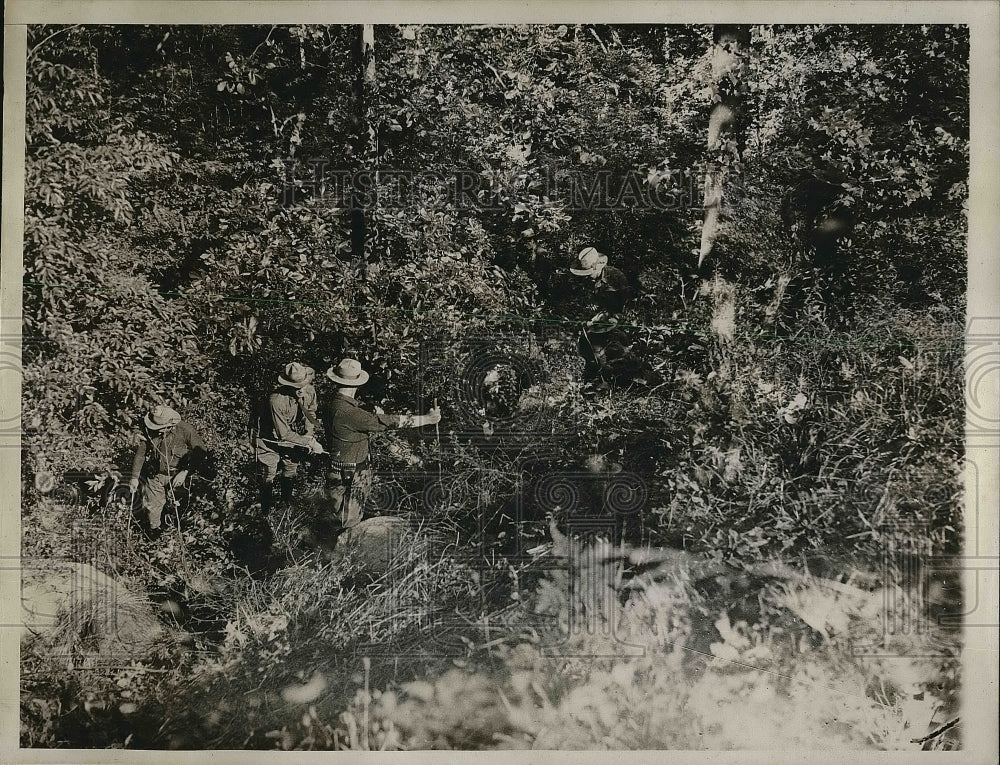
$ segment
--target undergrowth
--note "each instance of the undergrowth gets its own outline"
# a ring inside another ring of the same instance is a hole
[[[871,604],[889,587],[912,588],[915,582],[887,581],[876,572],[957,549],[961,537],[959,324],[932,316],[900,315],[833,332],[819,319],[778,343],[759,335],[703,339],[702,361],[663,350],[662,383],[654,387],[583,388],[571,338],[550,337],[532,346],[532,371],[506,417],[470,410],[437,438],[387,435],[377,449],[371,512],[402,519],[389,570],[373,574],[349,547],[330,544],[320,464],[305,467],[296,504],[262,519],[236,451],[222,455],[219,479],[199,482],[165,517],[167,532],[156,546],[143,540],[120,489],[87,499],[26,489],[24,554],[90,562],[148,601],[176,639],[143,647],[104,671],[80,661],[71,673],[39,643],[24,659],[22,741],[25,746],[75,745],[189,748],[727,748],[823,745],[869,748],[907,747],[939,709],[954,707],[958,647],[950,634],[942,636],[931,660],[858,659],[852,625],[883,626],[885,615]],[[631,543],[666,547],[736,574],[692,580],[679,573],[648,575],[640,565],[607,577],[604,591],[581,598],[581,574],[560,570],[552,534],[570,533],[607,485],[643,504],[624,527]],[[823,586],[760,579],[753,567],[775,563],[858,588],[832,602]],[[632,484],[592,469],[614,463]],[[63,652],[100,657],[83,642]]]

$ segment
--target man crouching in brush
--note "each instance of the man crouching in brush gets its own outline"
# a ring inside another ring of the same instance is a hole
[[[331,468],[327,478],[327,492],[338,508],[341,524],[345,529],[355,525],[361,520],[362,507],[371,485],[371,476],[368,464],[370,434],[382,432],[390,428],[407,428],[435,424],[441,420],[440,408],[434,407],[427,415],[399,415],[373,414],[361,408],[356,398],[357,389],[368,381],[369,375],[357,360],[348,358],[327,370],[326,377],[337,385],[337,392],[324,403],[322,410],[326,448],[331,456]]]
[[[147,525],[143,531],[152,542],[158,539],[161,533],[161,515],[169,493],[172,497],[174,491],[184,485],[189,470],[197,468],[208,454],[201,437],[193,427],[182,420],[180,414],[168,406],[160,405],[144,416],[141,438],[134,457],[129,484],[133,494],[141,487],[142,508],[147,512]]]

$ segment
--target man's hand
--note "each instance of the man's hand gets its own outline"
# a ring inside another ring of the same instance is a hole
[[[319,441],[311,437],[309,440],[308,446],[312,454],[320,454],[324,451],[322,446]]]
[[[131,478],[128,483],[130,491],[134,493],[138,489],[139,485],[139,478]]]
[[[592,326],[600,322],[605,321],[607,317],[606,313],[602,311],[596,314],[590,319],[586,322],[586,326]]]
[[[398,415],[398,427],[402,428],[419,427],[436,424],[441,421],[441,413],[439,407],[434,407],[426,414],[422,415],[404,414]]]
[[[183,485],[186,479],[188,474],[188,470],[179,470],[175,475],[171,481],[172,488],[177,488]]]
[[[439,407],[433,407],[426,416],[426,423],[431,425],[439,423],[441,420],[441,412]]]

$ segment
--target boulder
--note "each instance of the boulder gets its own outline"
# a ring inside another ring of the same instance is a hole
[[[378,516],[364,520],[343,532],[338,539],[334,553],[335,558],[349,560],[358,564],[360,568],[372,575],[380,576],[389,571],[393,564],[402,561],[418,542],[416,536],[405,519],[391,516]]]
[[[65,561],[35,559],[33,565],[22,568],[22,642],[43,647],[47,654],[69,656],[80,653],[123,654],[140,654],[153,643],[164,637],[167,631],[157,618],[147,602],[114,579],[89,564]]]

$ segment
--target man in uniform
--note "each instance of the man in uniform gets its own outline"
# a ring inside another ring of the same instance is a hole
[[[148,524],[147,536],[154,541],[161,535],[161,518],[167,495],[183,485],[191,469],[197,468],[207,455],[205,445],[201,437],[192,426],[182,421],[181,416],[169,406],[159,405],[144,416],[142,437],[134,457],[129,485],[133,493],[141,487],[142,508],[146,511]]]
[[[601,253],[594,247],[585,247],[578,255],[579,268],[569,268],[572,274],[593,279],[595,288],[594,299],[601,311],[616,317],[623,312],[630,293],[629,281],[622,271],[608,264],[608,256]]]
[[[258,408],[253,417],[251,435],[255,451],[262,509],[266,514],[273,506],[273,484],[278,478],[282,501],[288,503],[292,497],[294,481],[303,450],[314,453],[322,453],[322,446],[313,436],[296,430],[298,426],[304,431],[305,415],[299,398],[301,389],[308,384],[308,376],[304,365],[294,362],[285,366],[277,381],[277,387]]]
[[[327,449],[331,456],[331,470],[328,476],[328,494],[338,503],[342,527],[348,528],[361,521],[361,509],[371,481],[368,463],[370,434],[382,432],[390,428],[409,428],[439,423],[441,416],[439,408],[435,407],[427,415],[397,415],[373,414],[361,408],[356,398],[357,389],[368,381],[369,375],[357,360],[346,358],[326,372],[326,377],[337,385],[337,392],[322,406],[322,418]]]

